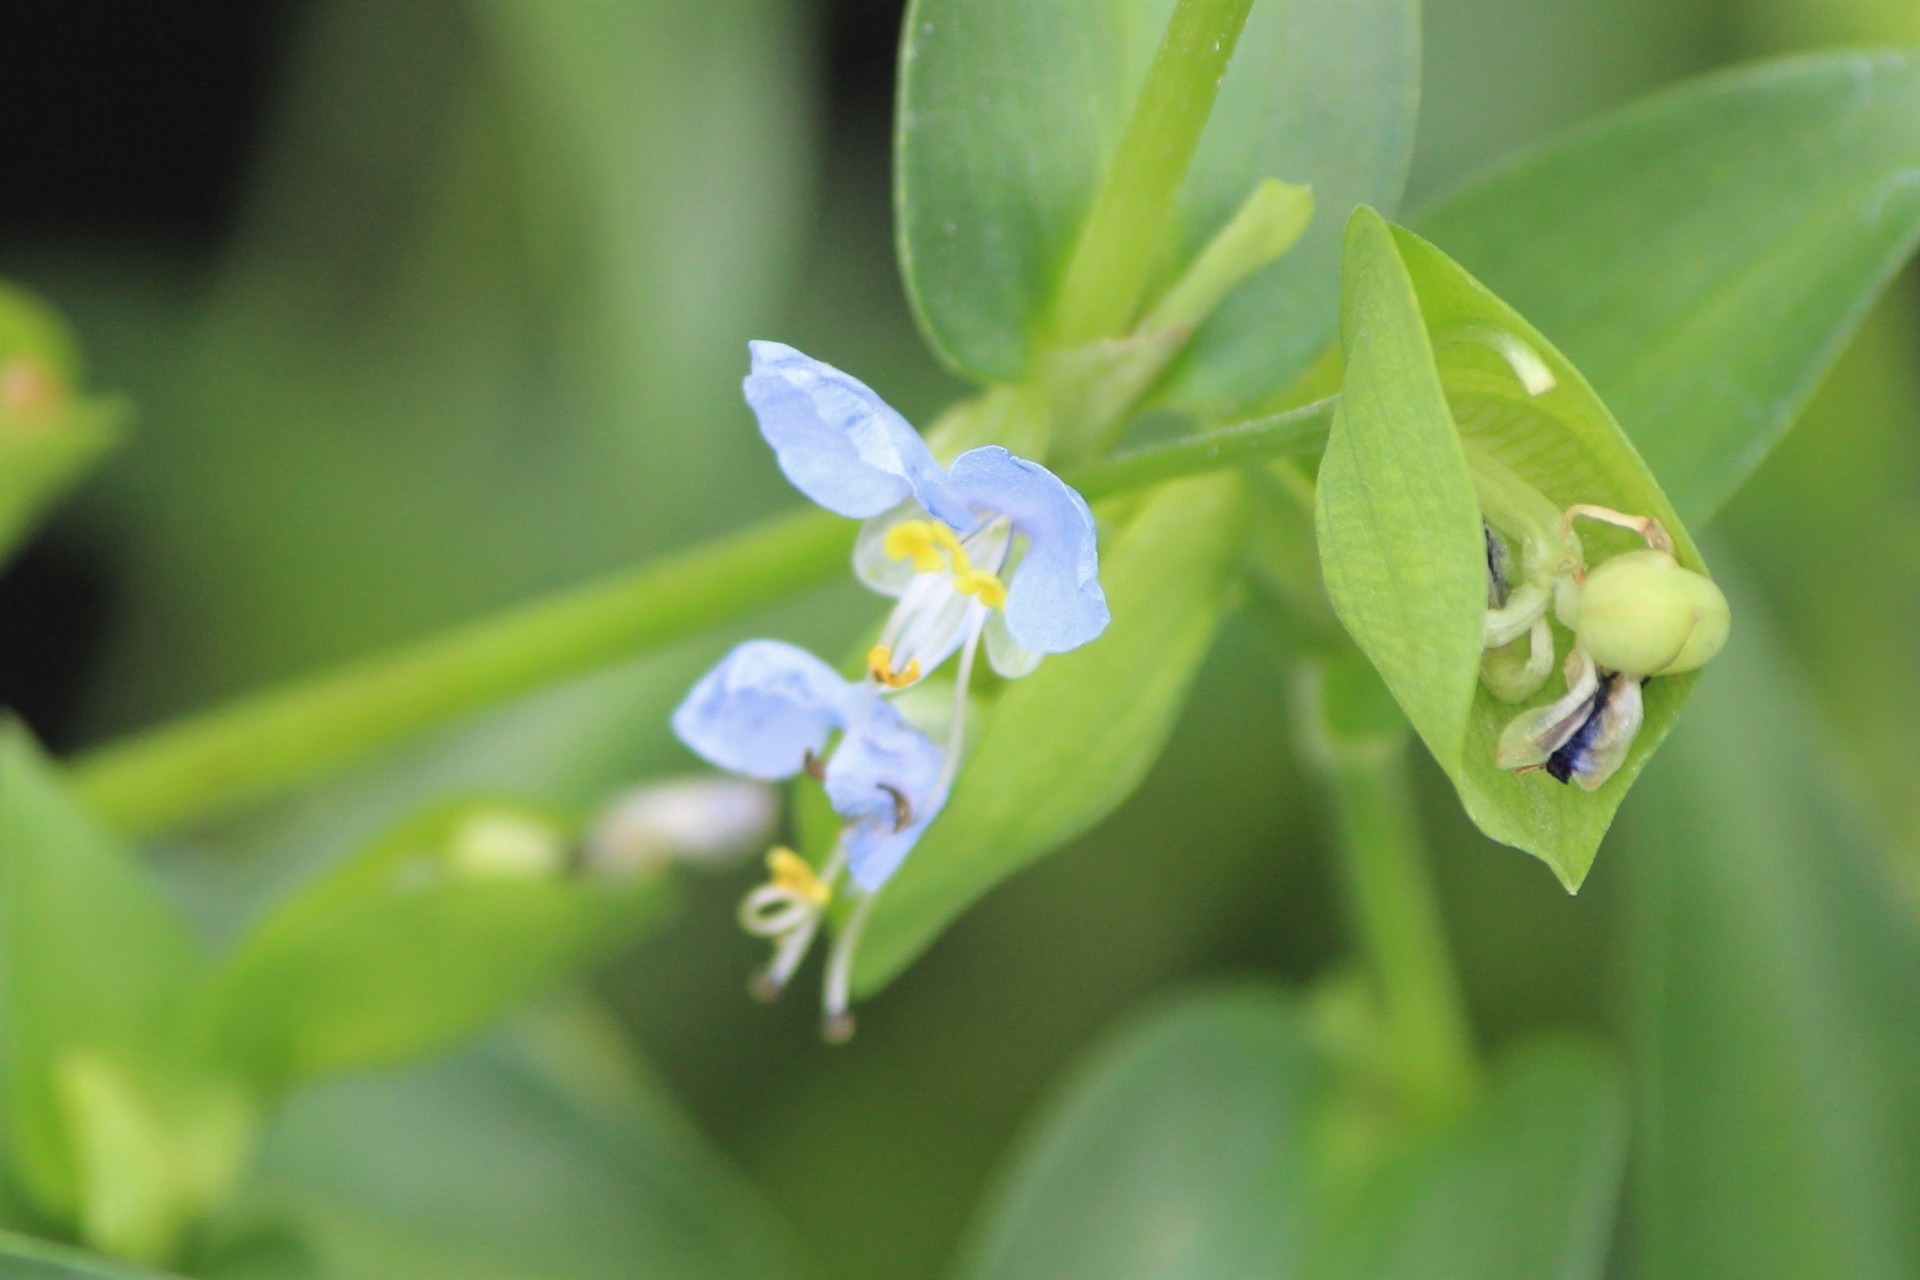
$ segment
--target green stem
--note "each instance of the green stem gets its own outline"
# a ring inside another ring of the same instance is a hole
[[[1051,336],[1058,345],[1071,346],[1128,331],[1167,243],[1174,197],[1183,183],[1253,0],[1179,0],[1106,176],[1081,231],[1057,297]]]
[[[1447,946],[1444,927],[1426,862],[1406,766],[1408,736],[1404,732],[1332,745],[1326,769],[1338,812],[1348,890],[1357,931],[1378,984],[1403,1077],[1416,1104],[1433,1113],[1449,1112],[1471,1093],[1477,1072],[1468,1021]]]
[[[812,509],[775,518],[624,574],[463,626],[418,643],[138,734],[83,755],[75,765],[75,782],[83,798],[106,820],[131,833],[151,833],[299,784],[429,727],[740,618],[844,574],[855,526],[829,513]]]
[[[1324,447],[1337,398],[1331,396],[1290,411],[1198,433],[1123,453],[1110,459],[1069,472],[1067,478],[1090,501],[1147,485],[1265,458],[1316,452]]]
[[[131,834],[150,834],[301,784],[444,722],[755,613],[843,574],[855,529],[831,513],[809,510],[776,518],[623,574],[473,622],[400,649],[144,731],[82,755],[73,765],[77,789],[103,818]],[[1068,475],[1092,498],[1273,454],[1308,451],[1323,442],[1330,400],[1300,410],[1189,437]]]

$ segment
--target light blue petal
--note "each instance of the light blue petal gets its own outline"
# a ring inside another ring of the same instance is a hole
[[[833,367],[777,342],[751,341],[751,370],[743,384],[744,393],[786,477],[813,501],[841,515],[862,519],[880,514],[913,496],[936,515],[957,505],[947,496],[944,473],[915,430],[865,384]]]
[[[1075,490],[1041,465],[1017,457],[997,445],[971,450],[957,458],[948,476],[954,491],[973,507],[978,518],[993,510],[1010,518],[1016,531],[1028,539],[1027,551],[1013,571],[1005,610],[1008,632],[1026,648],[1043,653],[1059,653],[1079,647],[1100,635],[1111,618],[1099,580],[1096,523],[1086,503]]]
[[[908,724],[891,704],[870,693],[865,708],[857,713],[826,767],[825,790],[836,812],[848,821],[843,837],[850,877],[865,891],[877,891],[895,871],[946,801],[942,752],[926,736]],[[900,801],[904,802],[908,822],[900,827]]]
[[[765,780],[779,780],[800,772],[808,752],[820,753],[833,730],[843,727],[857,707],[863,691],[808,652],[778,641],[758,640],[741,643],[699,681],[673,715],[674,732],[689,748],[723,769]]]

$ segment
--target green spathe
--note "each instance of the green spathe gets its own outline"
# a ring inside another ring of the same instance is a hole
[[[1526,321],[1430,244],[1361,209],[1350,224],[1342,334],[1348,372],[1317,485],[1316,516],[1325,582],[1337,614],[1386,682],[1483,832],[1546,860],[1569,891],[1579,887],[1627,789],[1676,718],[1697,675],[1661,676],[1644,689],[1644,721],[1616,774],[1591,792],[1561,785],[1543,773],[1516,775],[1499,768],[1496,746],[1509,723],[1529,708],[1497,698],[1480,680],[1486,597],[1485,497],[1475,482],[1491,462],[1520,479],[1558,511],[1589,504],[1650,519],[1671,534],[1677,566],[1704,575],[1704,563],[1650,471],[1580,372]],[[1597,526],[1582,535],[1587,564],[1597,565],[1643,545],[1630,530]],[[1551,678],[1530,699],[1538,707],[1563,697],[1565,681]],[[1553,628],[1556,670],[1574,641],[1564,627]],[[1523,346],[1535,360],[1513,361],[1511,343]],[[1489,330],[1511,341],[1487,342]]]

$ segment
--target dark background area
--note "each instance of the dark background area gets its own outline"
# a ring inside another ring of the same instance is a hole
[[[235,228],[287,47],[307,9],[297,0],[154,7],[129,0],[16,0],[0,16],[0,175],[0,244],[40,240],[134,242],[190,266],[215,256]],[[55,520],[0,575],[0,704],[14,709],[56,750],[76,746],[76,711],[115,596],[113,557],[70,524]],[[896,40],[904,0],[814,0],[821,39],[827,123],[835,145],[885,149],[890,116]]]

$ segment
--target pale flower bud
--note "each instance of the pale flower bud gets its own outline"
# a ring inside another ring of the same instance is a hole
[[[778,815],[778,794],[772,786],[746,779],[716,776],[694,776],[663,781],[636,788],[616,799],[594,824],[585,844],[586,866],[597,874],[621,877],[648,874],[675,860],[708,867],[727,866],[766,847]]]
[[[1576,641],[1601,668],[1637,677],[1677,674],[1697,669],[1713,658],[1725,644],[1730,626],[1730,606],[1719,588],[1708,577],[1683,567],[1666,551],[1646,549],[1616,555],[1589,572],[1579,593]]]

